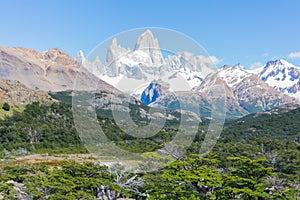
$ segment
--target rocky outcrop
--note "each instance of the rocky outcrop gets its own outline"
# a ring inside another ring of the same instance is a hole
[[[26,104],[38,101],[52,101],[51,97],[45,92],[39,91],[35,91],[28,88],[24,85],[18,81],[0,79],[0,102],[5,102],[19,104]]]
[[[168,90],[168,85],[160,80],[153,80],[143,92],[141,96],[141,102],[147,105],[148,105],[156,101],[156,99],[160,97],[164,93]]]
[[[129,52],[131,52],[125,48],[124,48],[117,44],[117,40],[118,39],[114,38],[111,45],[108,49],[106,57],[107,64],[109,65],[110,70],[107,70],[108,75],[113,76],[117,76],[119,73],[119,68],[118,59],[121,57],[127,56],[125,55]]]

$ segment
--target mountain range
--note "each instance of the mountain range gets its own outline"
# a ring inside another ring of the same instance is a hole
[[[180,109],[180,103],[185,105],[185,109],[198,113],[200,108],[200,114],[209,115],[210,105],[211,100],[208,96],[208,88],[210,88],[217,82],[223,84],[226,97],[226,108],[227,114],[237,117],[247,114],[267,110],[285,104],[290,103],[297,104],[300,99],[299,91],[300,79],[300,68],[282,59],[268,62],[266,65],[254,70],[247,70],[241,65],[232,66],[226,65],[217,69],[213,68],[215,61],[213,56],[194,55],[189,52],[181,52],[163,57],[160,49],[158,40],[150,30],[148,30],[138,37],[134,49],[124,48],[118,44],[116,38],[113,39],[111,44],[107,51],[106,62],[102,64],[98,58],[94,61],[88,62],[81,53],[78,60],[84,67],[96,76],[122,91],[135,97],[147,105],[155,106],[170,109]]]
[[[157,39],[151,31],[148,30],[139,36],[133,50],[120,46],[116,38],[113,39],[111,44],[107,50],[106,62],[102,63],[99,57],[91,61],[86,58],[81,50],[75,58],[57,48],[53,48],[42,52],[25,48],[0,47],[0,78],[15,81],[34,91],[56,92],[70,90],[92,90],[96,88],[99,92],[104,91],[106,98],[102,97],[103,102],[97,102],[103,106],[116,92],[120,102],[136,103],[140,102],[155,107],[161,107],[171,110],[181,109],[194,112],[203,116],[209,116],[212,110],[211,105],[212,98],[210,89],[216,85],[222,85],[225,99],[219,106],[224,106],[228,117],[240,117],[250,113],[268,110],[286,104],[298,105],[300,98],[300,68],[282,59],[268,62],[263,66],[254,70],[248,70],[239,64],[235,66],[226,65],[217,69],[213,69],[217,59],[213,56],[195,55],[189,52],[179,52],[172,55],[163,56]],[[134,97],[138,101],[132,100],[130,96]],[[0,85],[8,82],[4,81]]]

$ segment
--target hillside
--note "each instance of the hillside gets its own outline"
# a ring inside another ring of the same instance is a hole
[[[23,84],[21,82],[12,80],[0,79],[0,102],[5,102],[15,104],[27,104],[38,101],[44,102],[42,101],[52,101],[51,97],[45,92],[39,91],[35,91],[31,89],[30,89]]]
[[[0,79],[0,119],[2,119],[7,116],[11,116],[15,111],[20,112],[25,108],[25,105],[30,103],[37,102],[46,102],[50,103],[54,101],[46,92],[39,91],[35,91],[30,89],[23,84],[18,81],[8,80],[4,79]],[[4,106],[6,103],[6,109]]]
[[[72,89],[76,86],[76,90],[91,90],[97,83],[99,89],[106,90],[111,90],[114,88],[103,81],[100,80],[83,68],[81,66],[74,58],[67,53],[57,48],[53,48],[46,51],[40,52],[32,49],[17,47],[6,47],[0,46],[0,78],[19,81],[29,88],[34,90],[51,91],[58,91]]]
[[[26,196],[31,199],[30,195],[39,196],[46,195],[45,191],[32,186],[36,183],[50,189],[48,193],[53,199],[67,195],[66,199],[75,199],[83,195],[89,198],[93,198],[100,194],[107,195],[101,188],[105,187],[115,195],[119,197],[129,197],[141,200],[146,193],[150,198],[169,199],[175,197],[185,197],[191,199],[196,196],[201,196],[210,199],[231,197],[238,200],[240,195],[245,199],[260,197],[262,199],[276,199],[277,197],[289,199],[295,199],[300,178],[299,170],[300,160],[299,130],[300,126],[300,108],[278,114],[272,114],[265,117],[233,122],[225,128],[213,151],[203,158],[197,156],[199,149],[206,133],[207,123],[200,124],[199,131],[189,149],[186,157],[171,163],[161,170],[151,173],[140,172],[135,175],[121,167],[113,166],[101,168],[89,159],[74,163],[74,161],[66,161],[58,157],[67,158],[64,153],[88,153],[82,143],[74,127],[70,105],[63,103],[56,102],[51,105],[37,103],[27,104],[23,113],[16,113],[12,116],[0,121],[1,133],[0,146],[2,158],[0,185],[0,196],[9,197],[6,193]],[[141,166],[145,170],[164,156],[151,151],[172,140],[177,131],[173,125],[165,128],[153,137],[145,139],[133,137],[123,133],[112,120],[98,112],[98,119],[108,138],[115,142],[119,147],[131,152],[142,152],[146,157],[150,156]],[[43,156],[39,156],[41,160],[25,161],[20,158],[17,166],[13,160],[15,156],[44,152],[56,155],[57,159],[47,160],[42,160]],[[134,176],[136,181],[131,185],[123,185],[123,182],[117,182],[116,173],[122,173],[125,182]],[[81,187],[76,186],[80,179]],[[90,181],[94,182],[93,186],[89,185]],[[51,189],[55,184],[57,189]],[[142,185],[133,185],[138,182]],[[58,176],[62,178],[52,179]],[[102,181],[95,181],[96,178]],[[86,182],[82,183],[83,178]],[[31,165],[26,164],[28,161]],[[116,172],[117,169],[122,171]]]

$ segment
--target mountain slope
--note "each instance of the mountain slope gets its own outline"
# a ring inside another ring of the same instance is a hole
[[[24,85],[18,81],[0,79],[0,102],[6,102],[16,104],[26,104],[39,101],[52,101],[51,97],[45,92],[39,91],[35,91],[28,88]]]
[[[294,103],[298,102],[294,99],[277,91],[260,79],[254,74],[249,73],[248,71],[244,70],[242,66],[238,65],[239,66],[225,66],[219,69],[214,73],[209,74],[203,81],[200,86],[189,92],[178,92],[173,94],[171,93],[164,94],[157,98],[157,100],[150,105],[161,107],[166,107],[170,109],[179,109],[181,104],[187,106],[180,109],[186,109],[198,113],[200,108],[200,116],[209,116],[213,105],[210,103],[214,98],[218,98],[218,95],[222,96],[224,94],[225,97],[221,97],[219,106],[226,106],[225,110],[228,118],[237,118],[247,114],[271,109],[278,106],[289,103]],[[223,87],[219,94],[209,97],[213,87],[219,85]]]
[[[259,79],[260,78],[264,81],[269,85],[273,87],[278,91],[300,100],[300,67],[297,67],[290,63],[282,59],[278,60],[272,61],[270,61],[264,66],[255,70],[250,71],[258,75]]]
[[[257,112],[270,109],[281,105],[287,103],[297,102],[289,97],[277,91],[261,80],[255,75],[250,73],[245,70],[239,65],[234,67],[226,66],[220,69],[219,69],[217,73],[219,77],[223,78],[227,84],[231,89],[240,106],[250,113]]]
[[[70,55],[57,48],[50,49],[43,52],[39,52],[33,49],[21,48],[0,47],[0,78],[20,81],[28,87],[35,90],[52,91],[58,91],[70,89],[73,89],[75,81],[76,81],[77,90],[89,90],[90,86],[94,86],[97,82],[100,88],[104,88],[111,89],[112,87],[103,81],[98,79],[93,75],[83,68],[81,68],[79,63],[74,60]]]

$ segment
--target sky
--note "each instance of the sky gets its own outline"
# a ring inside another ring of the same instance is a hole
[[[98,44],[118,33],[135,28],[150,27],[159,27],[171,29],[182,33],[192,38],[205,48],[209,55],[217,57],[220,61],[218,65],[228,64],[233,65],[239,63],[248,68],[253,68],[274,59],[285,59],[300,67],[300,1],[296,0],[281,1],[277,0],[256,0],[246,1],[230,0],[226,1],[208,0],[183,1],[169,0],[118,0],[94,0],[51,0],[47,1],[35,0],[0,0],[0,46],[18,46],[32,48],[43,51],[53,47],[58,47],[74,56],[80,50],[87,54]]]

